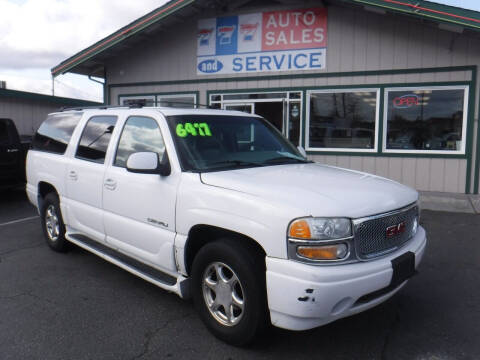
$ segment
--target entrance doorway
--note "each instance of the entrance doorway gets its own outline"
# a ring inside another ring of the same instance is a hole
[[[241,111],[262,116],[287,137],[293,144],[300,145],[300,127],[302,92],[266,92],[264,93],[249,93],[227,94],[214,94],[210,95],[210,105],[227,110]]]

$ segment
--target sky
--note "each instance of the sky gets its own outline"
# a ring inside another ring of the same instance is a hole
[[[7,81],[7,88],[11,89],[48,94],[52,94],[52,83],[50,69],[62,61],[154,9],[164,4],[167,0],[46,0],[0,0],[0,80]],[[102,101],[102,86],[81,75],[68,74],[55,77],[55,95],[98,101]],[[480,11],[480,0],[440,0],[441,3]]]

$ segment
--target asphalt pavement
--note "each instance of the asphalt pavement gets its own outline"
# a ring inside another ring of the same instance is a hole
[[[66,254],[55,253],[48,248],[43,239],[39,220],[33,207],[29,205],[22,191],[10,191],[0,194],[0,359],[285,359],[400,359],[429,360],[480,359],[480,215],[424,211],[421,219],[429,239],[427,251],[419,272],[398,294],[384,304],[365,312],[310,331],[294,332],[273,328],[253,345],[247,348],[232,347],[214,338],[203,325],[197,316],[191,303],[154,286],[103,260],[79,248],[75,248]]]

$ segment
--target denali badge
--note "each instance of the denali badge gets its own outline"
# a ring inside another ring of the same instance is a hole
[[[396,225],[391,226],[386,228],[386,237],[391,237],[397,235],[398,235],[404,232],[406,228],[406,225],[404,221]]]

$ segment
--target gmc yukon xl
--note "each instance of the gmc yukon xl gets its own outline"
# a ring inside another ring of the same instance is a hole
[[[155,108],[102,108],[69,110],[49,115],[36,134],[27,159],[27,191],[29,199],[39,210],[46,241],[53,250],[64,252],[73,243],[160,287],[185,298],[191,296],[202,320],[216,336],[232,344],[241,345],[251,341],[269,324],[291,330],[310,329],[368,309],[381,303],[400,290],[414,273],[423,255],[426,244],[426,233],[419,223],[418,195],[416,191],[390,180],[361,172],[324,165],[307,160],[303,149],[296,148],[267,121],[255,115],[218,110]]]

